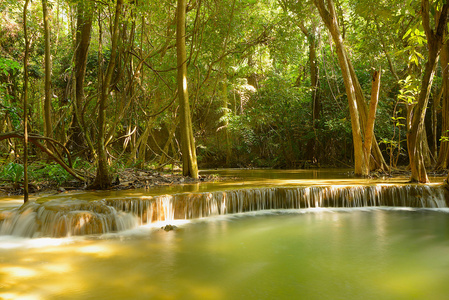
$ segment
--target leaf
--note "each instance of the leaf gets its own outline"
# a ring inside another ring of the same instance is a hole
[[[411,33],[412,29],[410,29],[412,28],[408,29],[406,33],[404,34],[403,39],[404,39]]]

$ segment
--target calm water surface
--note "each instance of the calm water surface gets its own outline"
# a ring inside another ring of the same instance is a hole
[[[350,209],[326,209],[280,210],[232,215],[187,221],[173,221],[179,229],[167,232],[159,228],[164,224],[146,225],[129,231],[111,234],[57,239],[47,238],[28,239],[9,236],[0,236],[0,299],[412,299],[449,299],[449,209],[367,208]],[[182,192],[197,192],[251,187],[305,185],[358,185],[382,183],[391,184],[405,183],[407,178],[366,180],[352,179],[349,170],[302,171],[244,170],[213,170],[206,173],[242,178],[238,181],[178,186],[116,192],[97,192],[34,196],[34,200],[41,201],[64,197],[88,200]],[[21,205],[20,197],[0,198],[0,210],[8,210]]]
[[[0,237],[1,281],[0,298],[7,299],[294,299],[446,299],[449,294],[449,211],[382,209],[321,209],[314,210],[272,211],[197,220],[178,225],[178,230],[167,232],[156,227],[142,227],[128,232],[98,236],[58,239],[26,239]]]
[[[217,169],[215,170],[204,170],[199,173],[205,175],[215,174],[223,178],[232,178],[232,180],[227,180],[216,182],[205,182],[196,184],[170,185],[161,186],[144,189],[135,189],[115,191],[77,192],[58,194],[32,196],[32,199],[42,202],[45,201],[67,197],[85,200],[97,200],[107,198],[128,197],[132,197],[192,192],[209,192],[221,190],[283,186],[352,185],[395,184],[404,184],[408,182],[409,177],[395,177],[393,178],[385,177],[370,179],[354,178],[352,169],[324,169],[290,170],[252,169]],[[0,198],[0,212],[5,205],[11,205],[13,199],[16,201],[16,206],[21,205],[23,197],[11,197],[7,198]],[[437,184],[442,183],[445,177],[428,177],[433,184]]]

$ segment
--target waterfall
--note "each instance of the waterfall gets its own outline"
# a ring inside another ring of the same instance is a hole
[[[52,200],[41,204],[30,202],[2,216],[0,220],[0,235],[14,235],[28,237],[42,236],[61,237],[73,235],[99,234],[130,229],[140,225],[160,221],[171,221],[177,219],[190,219],[254,211],[274,209],[295,209],[333,207],[365,207],[382,206],[428,208],[440,208],[447,207],[448,197],[448,191],[441,186],[419,185],[384,185],[362,186],[335,186],[270,187],[198,193],[187,193],[157,196],[133,197],[117,199],[110,198],[96,201],[68,200]]]
[[[168,221],[176,219],[190,219],[229,214],[272,209],[293,209],[331,207],[364,207],[383,206],[427,208],[440,208],[447,207],[448,192],[441,186],[415,185],[378,185],[374,186],[319,186],[297,187],[273,187],[197,193],[187,193],[161,196],[118,199],[106,199],[106,203],[120,211],[129,212],[137,216],[142,224],[160,221]]]
[[[0,224],[0,235],[13,235],[27,237],[47,236],[56,237],[63,237],[75,235],[101,234],[116,231],[120,231],[132,228],[137,225],[137,218],[133,215],[122,211],[118,212],[113,207],[106,205],[104,200],[88,202],[79,200],[53,200],[40,204],[33,202],[28,202],[19,208],[12,211]]]

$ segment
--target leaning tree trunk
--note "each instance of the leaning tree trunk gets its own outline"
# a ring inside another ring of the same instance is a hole
[[[186,0],[178,0],[177,13],[177,31],[176,37],[177,59],[178,72],[177,73],[178,95],[180,110],[181,147],[182,151],[183,171],[183,176],[189,176],[193,178],[198,178],[198,169],[197,164],[196,151],[191,118],[187,82],[187,64],[185,39],[186,5]]]
[[[431,88],[440,51],[442,47],[443,37],[446,30],[449,3],[445,3],[442,7],[438,17],[435,22],[435,30],[430,28],[429,0],[422,0],[422,18],[424,30],[427,38],[428,52],[428,60],[425,67],[424,75],[422,79],[420,91],[416,105],[412,109],[411,126],[407,133],[407,142],[411,171],[411,181],[424,183],[429,182],[426,171],[423,153],[424,149],[422,134],[424,134],[424,122],[426,111],[428,105]]]
[[[351,120],[354,150],[355,175],[362,176],[368,175],[366,172],[364,152],[363,151],[363,144],[359,113],[357,102],[355,85],[351,76],[349,61],[343,42],[343,38],[340,32],[335,9],[332,1],[328,0],[326,5],[323,0],[313,0],[318,9],[323,21],[330,32],[334,41],[343,78],[348,99]]]
[[[348,64],[350,69],[351,76],[355,86],[357,104],[360,110],[360,122],[362,128],[366,128],[369,114],[364,95],[360,84],[357,77],[353,66],[350,60],[348,60]],[[373,133],[371,142],[372,144],[372,150],[371,154],[373,155],[369,161],[373,160],[374,164],[371,165],[371,169],[379,169],[384,170],[389,169],[382,154],[374,134]],[[365,143],[367,143],[366,138],[365,139]]]
[[[421,135],[425,134],[424,129],[424,120],[427,106],[429,99],[430,91],[435,73],[436,59],[436,54],[428,57],[428,61],[426,64],[425,70],[421,85],[421,90],[419,96],[418,102],[412,110],[411,126],[407,133],[407,143],[410,162],[411,174],[411,182],[420,182],[424,183],[429,182],[425,166],[424,153],[424,141]]]
[[[105,130],[106,104],[110,90],[110,86],[116,62],[117,47],[119,34],[119,23],[123,0],[117,0],[112,36],[111,54],[106,73],[102,85],[99,105],[98,124],[99,131],[98,135],[97,150],[98,155],[97,164],[97,170],[96,177],[92,186],[93,187],[103,189],[109,187],[111,184],[111,177],[110,179],[107,163],[107,158],[105,140]]]

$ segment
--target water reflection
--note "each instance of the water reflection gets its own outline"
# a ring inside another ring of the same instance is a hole
[[[335,169],[283,170],[261,169],[218,169],[216,170],[202,170],[199,174],[206,175],[216,174],[224,178],[233,178],[228,181],[209,182],[193,184],[173,185],[157,186],[144,189],[134,189],[118,191],[92,191],[88,192],[80,191],[76,191],[72,192],[34,195],[32,199],[41,202],[57,199],[72,198],[88,201],[100,200],[106,198],[131,197],[140,197],[189,192],[208,192],[228,190],[233,189],[271,187],[282,186],[315,186],[344,185],[348,186],[361,185],[394,185],[408,183],[409,177],[396,177],[392,178],[384,177],[372,179],[353,178],[351,169]],[[10,209],[21,205],[23,200],[22,196],[0,197],[0,211]],[[433,184],[439,184],[443,182],[444,177],[429,177]]]
[[[196,220],[178,224],[179,230],[166,232],[157,224],[111,235],[58,239],[14,239],[10,242],[17,245],[13,251],[7,247],[0,248],[1,264],[0,274],[2,288],[0,298],[7,299],[27,298],[32,299],[150,299],[273,299],[290,299],[291,295],[306,299],[408,299],[413,298],[442,299],[449,291],[445,281],[449,274],[449,228],[449,213],[430,210],[362,209],[322,209],[257,212]],[[1,244],[9,241],[4,236]]]
[[[449,275],[449,209],[369,208],[357,208],[272,210],[189,220],[178,220],[148,224],[121,232],[66,238],[22,238],[0,235],[0,299],[281,299],[412,299],[445,299],[449,293],[446,281]],[[308,207],[319,206],[321,193],[344,191],[347,205],[359,195],[359,190],[352,185],[369,185],[373,191],[381,190],[383,186],[393,187],[399,183],[405,183],[407,179],[382,180],[352,179],[348,172],[336,170],[324,171],[214,170],[209,172],[243,179],[233,182],[221,182],[198,185],[168,186],[156,189],[41,195],[37,202],[77,200],[123,199],[128,197],[142,199],[161,194],[185,192],[221,191],[240,187],[240,191],[221,193],[223,198],[242,196],[253,199],[255,195],[270,195],[270,191],[247,191],[256,187],[307,186],[303,191],[317,196]],[[21,205],[21,198],[0,199],[0,213]],[[165,216],[174,213],[168,196],[157,203]],[[193,194],[190,202],[201,208],[199,212],[207,211],[203,203]],[[294,189],[282,188],[281,194],[287,201],[295,193]],[[169,223],[178,226],[178,230],[167,232],[159,228]],[[225,210],[230,210],[233,204],[228,200]],[[208,208],[212,212],[219,211],[218,206]],[[316,186],[327,186],[321,190]],[[184,200],[179,196],[179,204]]]

